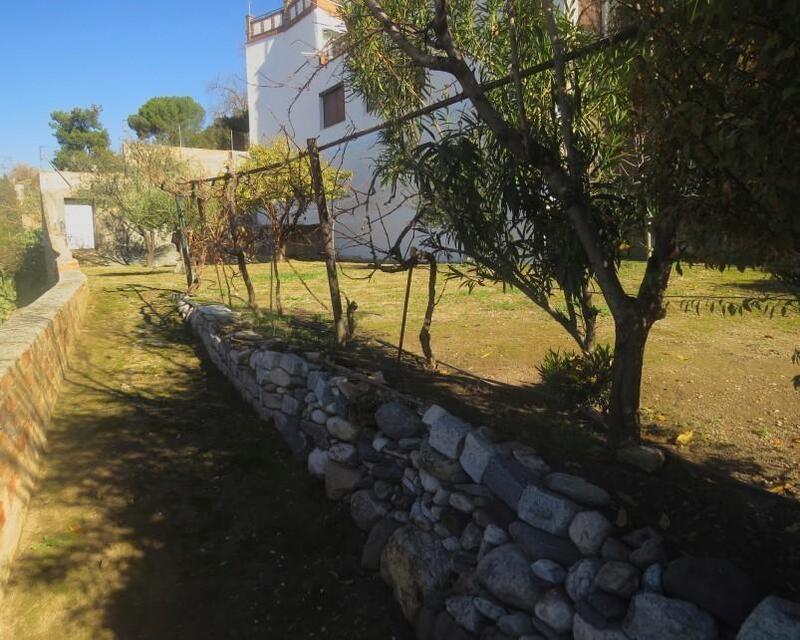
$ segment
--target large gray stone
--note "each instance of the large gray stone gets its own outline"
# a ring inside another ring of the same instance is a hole
[[[449,414],[446,410],[440,406],[436,405],[432,405],[427,408],[422,417],[422,421],[426,426],[431,427],[441,416]]]
[[[280,360],[280,367],[292,376],[305,376],[308,372],[308,365],[304,359],[292,353],[284,353]]]
[[[532,633],[534,629],[532,624],[530,615],[522,612],[514,612],[503,616],[497,620],[497,627],[503,632],[517,637]]]
[[[300,460],[304,459],[308,448],[308,441],[305,435],[299,428],[299,418],[296,416],[290,416],[276,410],[273,415],[273,423],[276,429],[281,435],[283,439],[296,458]]]
[[[654,564],[647,568],[646,568],[642,575],[642,587],[644,591],[658,593],[663,593],[663,566],[660,564]]]
[[[738,627],[755,607],[759,600],[759,594],[750,577],[728,560],[708,558],[684,557],[669,563],[666,567],[663,576],[663,590],[666,595],[691,602],[732,626]]]
[[[457,483],[468,481],[468,477],[457,460],[450,459],[437,451],[424,439],[420,446],[418,459],[419,467],[440,480],[444,482]]]
[[[402,526],[401,524],[391,517],[386,517],[375,524],[370,531],[362,551],[361,562],[362,567],[369,570],[378,570],[380,567],[380,560],[382,551],[393,533]]]
[[[522,493],[517,508],[520,519],[535,527],[556,535],[565,535],[574,516],[580,509],[574,502],[559,495],[533,485],[528,485]]]
[[[375,414],[375,420],[378,427],[381,431],[394,440],[399,440],[405,438],[410,438],[419,435],[423,430],[423,426],[421,421],[414,410],[399,401],[394,401],[383,404],[379,407]]]
[[[573,627],[572,631],[574,640],[631,640],[618,626],[599,628],[587,621],[580,615],[576,613],[573,618]]]
[[[491,458],[483,475],[483,483],[504,503],[511,509],[516,510],[522,494],[528,483],[528,474],[525,468],[515,460],[502,455],[498,455]]]
[[[431,426],[429,441],[431,446],[438,452],[452,460],[457,460],[461,453],[464,440],[466,436],[470,431],[470,426],[465,422],[448,413],[443,413]]]
[[[615,561],[608,561],[603,564],[594,579],[594,586],[599,589],[608,593],[625,598],[631,597],[637,590],[639,585],[640,573],[637,568],[627,563]]]
[[[550,468],[541,457],[534,452],[523,449],[518,449],[513,451],[513,457],[538,481],[544,477],[550,472]]]
[[[355,492],[351,497],[350,506],[351,516],[356,525],[364,531],[368,531],[389,512],[389,505],[381,501],[373,494],[371,490],[364,489]]]
[[[543,558],[532,563],[531,568],[534,574],[539,578],[550,584],[555,585],[561,584],[565,581],[567,573],[565,569],[558,563],[549,559]]]
[[[619,461],[635,467],[648,473],[653,473],[662,467],[665,461],[664,453],[659,449],[653,447],[640,445],[619,449],[615,455]]]
[[[434,534],[420,530],[412,525],[407,525],[394,532],[383,550],[381,557],[381,575],[386,583],[392,588],[395,597],[407,619],[413,622],[416,615],[426,598],[439,591],[446,585],[450,576],[450,554],[444,548]]]
[[[773,596],[769,596],[763,600],[753,611],[742,626],[736,640],[797,640],[800,636],[800,604],[792,602]]]
[[[289,373],[278,367],[271,370],[268,375],[268,381],[280,387],[288,387],[291,383],[291,377]]]
[[[456,596],[447,599],[445,605],[447,611],[460,626],[474,633],[479,633],[486,625],[486,620],[474,605],[474,598],[471,596]]]
[[[533,612],[535,603],[543,592],[543,585],[532,574],[528,560],[520,548],[513,544],[506,544],[495,549],[486,554],[479,563],[477,569],[477,577],[481,584],[496,598],[506,604],[528,611]]]
[[[328,376],[321,373],[312,371],[308,376],[309,386],[313,391],[320,405],[325,406],[335,401]],[[313,380],[313,386],[310,384]]]
[[[633,640],[716,640],[718,633],[716,622],[710,615],[689,602],[672,599],[653,593],[639,593],[633,598],[626,618],[623,624],[623,631]]]
[[[475,597],[473,603],[476,609],[483,615],[489,619],[495,621],[508,613],[505,609],[486,597]]]
[[[595,578],[602,565],[601,561],[595,558],[587,558],[581,560],[570,567],[565,582],[565,588],[572,601],[577,602],[586,597],[593,588]]]
[[[610,495],[603,489],[577,476],[569,474],[556,472],[548,475],[545,479],[545,483],[548,488],[555,492],[566,496],[581,505],[591,507],[603,507],[608,506],[611,502]]]
[[[299,425],[300,430],[308,436],[318,448],[327,448],[330,446],[330,442],[327,430],[324,424],[320,424],[306,420],[300,420]]]
[[[297,399],[290,395],[284,394],[282,397],[281,411],[289,415],[299,415],[302,408],[301,403]]]
[[[260,395],[261,404],[267,408],[275,410],[275,409],[280,410],[283,406],[283,395],[275,393],[269,393],[263,390]]]
[[[329,460],[327,451],[319,448],[314,448],[309,454],[307,461],[307,467],[310,474],[316,477],[322,478],[325,474],[325,470]]]
[[[355,441],[357,439],[360,430],[354,425],[348,421],[338,416],[333,416],[327,420],[326,425],[328,431],[331,436],[340,440],[351,442]]]
[[[613,530],[613,525],[607,518],[597,511],[584,511],[575,515],[569,527],[569,537],[579,550],[585,555],[593,556],[598,554],[604,542]]]
[[[332,461],[349,466],[357,466],[359,459],[357,451],[355,446],[349,443],[336,443],[330,447],[328,451],[329,457]]]
[[[477,483],[481,482],[488,464],[496,454],[496,450],[490,442],[474,432],[470,432],[466,437],[464,441],[464,447],[459,460],[462,467],[472,480]]]
[[[515,541],[528,555],[533,561],[545,558],[555,561],[568,567],[580,559],[580,552],[570,540],[542,531],[522,522],[517,521],[509,524],[509,532]]]
[[[344,466],[328,460],[325,470],[325,482],[326,494],[329,499],[335,500],[339,500],[354,490],[360,482],[362,476],[359,470]]]
[[[663,540],[659,537],[655,537],[647,540],[640,546],[631,552],[629,556],[629,561],[640,569],[643,569],[655,563],[666,561],[667,557]],[[755,606],[755,601],[752,605]]]
[[[536,617],[558,633],[566,633],[572,628],[573,608],[566,596],[558,589],[550,589],[535,605],[535,613]]]

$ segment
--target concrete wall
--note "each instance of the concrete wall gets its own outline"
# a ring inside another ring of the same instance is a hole
[[[60,281],[33,303],[12,315],[0,328],[0,587],[5,581],[16,550],[33,484],[36,477],[38,460],[46,441],[45,430],[67,367],[70,349],[80,329],[88,293],[86,278],[79,270],[63,272]]]

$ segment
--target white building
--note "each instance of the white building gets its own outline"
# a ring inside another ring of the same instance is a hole
[[[368,113],[362,100],[348,91],[342,79],[342,58],[332,55],[329,44],[330,39],[345,28],[337,15],[337,5],[329,0],[285,0],[282,8],[264,15],[247,17],[246,60],[251,144],[264,143],[277,136],[288,134],[298,146],[305,147],[307,138],[317,138],[319,145],[341,138],[351,132],[375,125],[380,121]],[[398,199],[387,205],[388,193],[380,191],[365,201],[374,171],[373,159],[378,156],[377,133],[351,142],[344,146],[324,152],[323,156],[333,166],[340,166],[354,173],[351,182],[355,195],[333,203],[331,208],[336,216],[336,241],[338,257],[356,260],[371,260],[370,237],[379,251],[388,248],[415,213],[413,205],[397,206]],[[301,224],[318,223],[316,211],[311,211]],[[412,236],[404,245],[416,242]]]
[[[283,7],[261,16],[246,16],[246,61],[251,144],[264,143],[279,135],[289,135],[299,147],[305,147],[307,138],[317,138],[319,146],[341,138],[353,131],[368,128],[381,122],[368,112],[362,100],[351,93],[343,83],[343,58],[332,55],[329,44],[332,37],[344,30],[344,23],[337,15],[337,4],[331,0],[283,0]],[[332,209],[337,213],[336,230],[337,254],[344,259],[372,260],[371,242],[380,251],[389,248],[415,214],[413,199],[402,205],[402,196],[387,204],[390,195],[378,187],[365,207],[364,195],[370,188],[374,172],[374,160],[379,153],[377,134],[372,134],[326,152],[324,156],[333,166],[341,166],[353,172],[352,186],[358,196],[333,203]],[[563,0],[573,20],[598,31],[604,31],[608,17],[610,0]],[[454,86],[447,75],[434,73],[434,84],[440,88],[429,97],[433,101],[452,94]],[[411,234],[404,241],[404,250],[419,243],[419,238]],[[314,210],[300,223],[317,224],[317,216]],[[467,104],[452,108],[451,117],[455,118]]]

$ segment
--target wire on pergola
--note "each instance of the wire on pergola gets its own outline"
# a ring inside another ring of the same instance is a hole
[[[275,171],[305,158],[310,160],[314,193],[316,198],[325,245],[322,253],[325,258],[338,345],[343,344],[346,340],[333,244],[333,231],[321,178],[319,154],[323,151],[341,146],[366,136],[403,125],[469,99],[468,95],[462,91],[448,98],[435,102],[374,126],[354,131],[342,137],[318,146],[315,138],[309,138],[306,150],[300,150],[293,156],[281,161],[242,171],[231,170],[217,176],[190,180],[179,184],[191,186],[193,195],[200,185],[210,185],[212,193],[215,183],[223,182],[223,193],[227,192],[230,181],[247,180],[253,175]],[[637,33],[637,28],[628,28],[613,34],[599,38],[590,44],[563,54],[564,61],[576,60],[632,39]],[[551,58],[543,62],[519,71],[479,85],[481,93],[487,93],[554,68],[556,60]],[[418,263],[418,258],[410,261],[401,260],[401,267],[410,271],[406,288],[398,360],[402,354],[413,267]],[[431,311],[429,304],[425,322],[429,329]],[[270,277],[270,308],[272,301],[272,271]],[[436,262],[432,259],[431,268],[436,270]],[[425,350],[427,356],[430,351],[429,343]],[[435,276],[432,281],[435,290]],[[351,304],[348,299],[348,312]]]

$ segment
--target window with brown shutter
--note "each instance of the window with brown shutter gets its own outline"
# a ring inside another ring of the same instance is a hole
[[[340,84],[320,94],[322,103],[323,119],[323,128],[327,128],[345,120],[345,98],[344,85]]]

